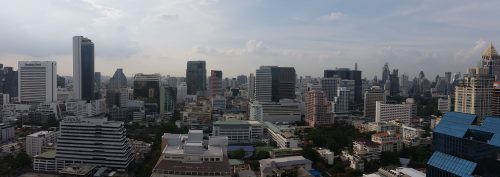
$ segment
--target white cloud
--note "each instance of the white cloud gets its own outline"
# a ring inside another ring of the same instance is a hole
[[[338,12],[331,12],[330,14],[323,16],[320,17],[321,20],[329,21],[333,21],[337,20],[343,16],[345,15],[341,12],[337,11]]]

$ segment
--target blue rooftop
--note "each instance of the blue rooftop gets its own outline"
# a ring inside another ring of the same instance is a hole
[[[255,151],[255,147],[251,146],[227,146],[227,151],[236,151],[242,149],[247,152],[253,152]]]
[[[463,177],[471,177],[477,165],[476,163],[456,157],[439,152],[434,152],[427,163],[429,165],[443,170],[454,174]]]

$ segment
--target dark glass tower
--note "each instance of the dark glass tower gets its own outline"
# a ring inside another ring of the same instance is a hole
[[[206,83],[207,85],[206,78],[206,62],[204,61],[188,61],[187,64],[186,74],[187,94],[191,95],[195,95],[197,94],[206,92],[207,88]]]
[[[73,84],[74,98],[81,100],[87,100],[87,101],[95,99],[95,94],[94,62],[94,43],[90,39],[80,36],[74,36],[73,39]]]
[[[347,68],[338,68],[335,70],[324,70],[324,77],[327,78],[331,78],[338,77],[342,79],[343,80],[354,80],[355,84],[354,91],[355,102],[360,104],[363,96],[362,92],[362,88],[361,71],[357,70],[351,70]]]

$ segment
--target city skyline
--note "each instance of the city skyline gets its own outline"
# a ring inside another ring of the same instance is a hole
[[[406,73],[414,77],[422,69],[429,78],[447,71],[465,73],[468,67],[476,65],[481,59],[480,55],[490,41],[495,44],[500,37],[496,32],[500,27],[492,22],[499,12],[492,10],[498,2],[490,1],[473,2],[465,1],[445,1],[379,2],[363,2],[368,8],[358,9],[359,3],[340,1],[295,2],[279,1],[268,2],[258,1],[244,2],[214,1],[190,1],[144,2],[138,4],[131,2],[120,3],[86,0],[74,2],[49,3],[29,2],[10,2],[0,8],[2,12],[0,26],[6,31],[0,35],[7,45],[0,46],[0,61],[6,66],[16,66],[17,61],[32,60],[52,60],[58,62],[60,75],[70,76],[72,72],[71,37],[77,35],[89,37],[95,44],[95,70],[110,77],[117,68],[123,68],[127,78],[137,73],[159,73],[163,75],[184,76],[186,60],[206,60],[208,70],[223,70],[225,76],[233,77],[242,74],[249,75],[262,65],[294,66],[298,76],[322,76],[320,70],[340,68],[353,68],[356,61],[365,78],[371,79],[376,74],[380,79],[383,63],[388,62],[391,68],[399,68],[399,74]],[[35,13],[42,10],[40,17],[21,13],[27,10]],[[13,13],[17,18],[9,18]]]

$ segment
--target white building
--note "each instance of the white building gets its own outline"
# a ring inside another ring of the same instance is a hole
[[[413,146],[417,146],[420,145],[421,141],[421,136],[425,131],[422,129],[412,127],[404,125],[402,125],[401,128],[401,133],[403,144],[409,147]]]
[[[491,110],[493,90],[493,82],[494,78],[490,77],[486,68],[470,68],[467,74],[465,74],[463,80],[456,86],[455,93],[455,98],[454,111],[472,114],[477,114],[480,118],[491,114]]]
[[[300,103],[293,100],[285,99],[281,99],[279,103],[271,102],[263,102],[255,101],[250,104],[250,111],[249,115],[250,115],[249,119],[252,120],[262,121],[275,122],[293,122],[300,121],[301,119]]]
[[[19,61],[18,64],[19,69],[18,78],[18,91],[19,101],[22,102],[31,103],[35,102],[39,103],[44,102],[57,102],[57,65],[55,61]]]
[[[43,150],[45,146],[49,145],[49,143],[56,143],[59,132],[55,131],[40,131],[26,136],[26,153],[31,157],[43,153]]]
[[[372,141],[379,144],[382,152],[398,152],[403,148],[401,138],[398,134],[396,134],[388,132],[379,132],[381,133],[376,133],[372,135]]]
[[[312,161],[311,161],[307,159],[302,156],[289,156],[291,157],[286,157],[270,159],[265,159],[259,160],[261,176],[263,177],[276,175],[280,176],[281,174],[282,173],[288,170],[296,170],[300,168],[304,168],[307,171],[312,169],[311,164],[312,166]]]
[[[367,126],[367,131],[381,132],[385,132],[389,131],[393,133],[398,133],[400,128],[400,125],[393,121],[381,121],[379,122],[369,122],[365,125]]]
[[[261,122],[257,121],[232,120],[230,121],[217,121],[213,123],[213,127],[212,134],[214,136],[227,136],[230,144],[250,143],[257,142],[263,139],[264,131],[263,125]]]
[[[299,139],[295,134],[295,128],[291,126],[287,125],[276,125],[272,123],[268,122],[264,122],[265,129],[267,134],[272,141],[276,142],[276,143],[279,148],[298,148],[299,140]]]
[[[260,68],[256,70],[255,87],[255,100],[265,102],[271,102],[272,100],[272,74],[272,70],[273,66],[261,66]]]
[[[451,100],[449,95],[448,98],[439,98],[438,101],[438,112],[439,110],[442,114],[443,113],[451,111]]]
[[[411,119],[412,118],[416,116],[416,105],[413,100],[413,99],[408,98],[405,103],[404,101],[402,104],[387,104],[380,101],[376,101],[376,115],[375,120],[376,122],[385,121],[393,121],[393,120],[398,122],[407,124],[410,123]]]
[[[227,149],[228,141],[227,137],[221,136],[215,136],[209,137],[208,144],[204,144],[203,137],[203,132],[200,130],[191,130],[186,134],[173,134],[165,133],[162,137],[162,154],[156,165],[153,169],[151,177],[188,177],[195,176],[206,177],[210,176],[221,177],[231,177],[231,170],[227,156]]]
[[[109,121],[105,118],[89,118],[67,117],[62,121],[60,123],[60,135],[57,141],[56,154],[56,160],[62,164],[57,167],[61,169],[71,164],[89,164],[102,166],[122,171],[128,168],[128,167],[133,160],[132,152],[130,143],[126,137],[126,134],[123,122],[115,121]]]

